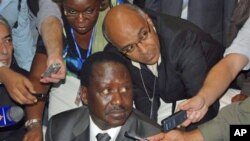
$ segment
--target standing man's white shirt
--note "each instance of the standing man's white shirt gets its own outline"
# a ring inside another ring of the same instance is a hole
[[[233,41],[231,45],[227,48],[224,54],[224,56],[234,53],[241,54],[247,57],[249,61],[247,65],[242,69],[247,70],[250,68],[250,18],[248,18],[244,25],[239,31],[236,37]],[[228,89],[226,93],[220,99],[220,109],[225,106],[231,103],[231,98],[236,95],[240,93],[240,90],[232,89]]]
[[[241,54],[247,57],[249,61],[249,62],[244,68],[244,70],[246,70],[250,68],[250,16],[247,21],[246,21],[244,25],[239,31],[237,35],[237,36],[232,43],[229,48],[227,48],[224,54],[224,56],[225,56],[231,53],[236,53]]]

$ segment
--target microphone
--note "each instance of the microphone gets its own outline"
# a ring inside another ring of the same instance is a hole
[[[24,112],[22,108],[18,106],[2,106],[4,107],[0,107],[0,127],[4,127],[14,125],[23,119],[24,115]]]

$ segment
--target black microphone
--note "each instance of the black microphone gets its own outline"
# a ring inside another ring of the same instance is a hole
[[[4,107],[0,107],[0,127],[4,127],[14,125],[23,119],[24,115],[24,112],[22,108],[18,106],[2,106]]]

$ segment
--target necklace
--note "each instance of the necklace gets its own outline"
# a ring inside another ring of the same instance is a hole
[[[150,119],[153,119],[153,108],[154,106],[153,107],[154,103],[155,92],[156,82],[156,77],[154,74],[154,83],[152,97],[150,97],[144,82],[144,80],[142,76],[141,69],[139,69],[140,75],[142,82],[144,90],[147,96],[149,101],[150,101],[151,104],[150,109]]]

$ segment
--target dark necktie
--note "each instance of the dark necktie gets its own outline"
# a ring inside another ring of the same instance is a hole
[[[111,137],[106,133],[101,133],[97,134],[96,139],[97,137],[97,141],[110,141]]]

